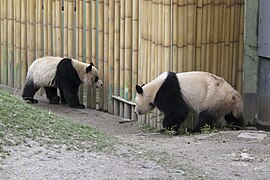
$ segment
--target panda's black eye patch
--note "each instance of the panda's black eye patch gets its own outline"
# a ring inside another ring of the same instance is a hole
[[[100,79],[99,78],[98,76],[95,76],[94,82],[96,82]]]

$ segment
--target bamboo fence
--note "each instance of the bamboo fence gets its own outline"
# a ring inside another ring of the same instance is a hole
[[[240,92],[242,91],[243,59],[244,0],[109,0],[45,0],[41,1],[31,0],[0,0],[0,83],[19,89],[23,88],[28,67],[36,58],[49,55],[75,58],[86,63],[93,62],[100,72],[100,77],[104,83],[104,87],[98,89],[81,86],[80,91],[80,99],[87,107],[104,111],[130,119],[138,119],[140,123],[145,123],[157,128],[161,128],[161,118],[158,111],[138,118],[134,111],[135,85],[149,82],[163,72],[168,71],[180,72],[196,70],[208,71],[221,76]]]

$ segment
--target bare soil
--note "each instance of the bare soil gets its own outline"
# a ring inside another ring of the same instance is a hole
[[[94,110],[88,109],[79,110],[77,109],[72,109],[65,105],[52,105],[43,97],[37,97],[41,101],[36,106],[51,111],[60,116],[68,118],[88,125],[96,128],[110,136],[119,139],[123,144],[120,143],[116,153],[85,152],[72,150],[67,150],[62,146],[58,146],[52,147],[42,146],[37,142],[28,139],[22,146],[10,147],[11,153],[0,165],[0,179],[227,179],[244,179],[253,180],[257,179],[264,180],[270,179],[270,132],[253,130],[239,131],[220,131],[216,133],[206,134],[174,136],[164,135],[166,134],[144,132],[137,123],[119,123],[123,118]]]

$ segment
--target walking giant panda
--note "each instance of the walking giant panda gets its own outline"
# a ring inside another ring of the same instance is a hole
[[[59,88],[62,103],[67,103],[70,107],[75,108],[85,108],[85,106],[79,102],[78,94],[78,90],[81,83],[84,83],[91,86],[94,85],[98,88],[103,85],[102,81],[98,75],[98,70],[94,67],[93,63],[88,64],[78,61],[74,59],[48,56],[37,59],[33,62],[29,68],[26,79],[26,83],[23,91],[22,96],[24,100],[30,103],[37,103],[38,101],[33,98],[35,94],[39,89],[40,87],[44,87],[47,97],[50,103],[55,104],[59,104],[60,98],[57,94],[57,88]]]
[[[136,85],[136,90],[137,92],[135,100],[136,105],[135,112],[140,115],[148,112],[152,110],[156,107],[162,112],[164,113],[163,126],[165,128],[172,128],[177,130],[185,119],[186,119],[188,114],[191,109],[198,113],[198,120],[196,125],[191,132],[199,132],[204,125],[207,124],[213,127],[213,123],[217,122],[220,118],[224,117],[227,123],[233,123],[238,126],[243,126],[244,124],[242,116],[242,112],[243,106],[240,94],[229,84],[223,79],[213,74],[207,72],[193,71],[194,72],[177,73],[169,72],[165,72],[152,81],[145,85]]]

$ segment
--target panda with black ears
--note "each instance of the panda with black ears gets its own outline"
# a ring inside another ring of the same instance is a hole
[[[233,87],[222,78],[207,72],[194,71],[192,72],[177,73],[171,72],[164,72],[155,79],[147,84],[141,86],[136,84],[136,90],[137,92],[135,100],[136,105],[135,108],[135,112],[140,115],[144,114],[152,110],[156,107],[164,114],[163,124],[163,128],[170,128],[177,130],[187,117],[190,110],[193,110],[198,113],[198,119],[197,123],[191,132],[200,132],[202,127],[207,124],[213,127],[214,123],[223,118],[229,123],[238,126],[244,126],[242,115],[243,106],[241,96]]]
[[[102,80],[98,77],[99,73],[92,63],[89,64],[78,61],[74,59],[48,56],[37,59],[31,64],[27,73],[26,79],[26,83],[23,90],[22,96],[25,101],[29,103],[36,103],[39,101],[34,98],[35,93],[43,86],[50,103],[54,104],[58,104],[61,99],[61,103],[66,103],[72,108],[77,108],[82,109],[86,107],[79,102],[78,93],[79,86],[83,83],[90,86],[94,85],[97,89],[103,85]],[[60,98],[57,94],[57,88],[59,88],[60,94]]]

